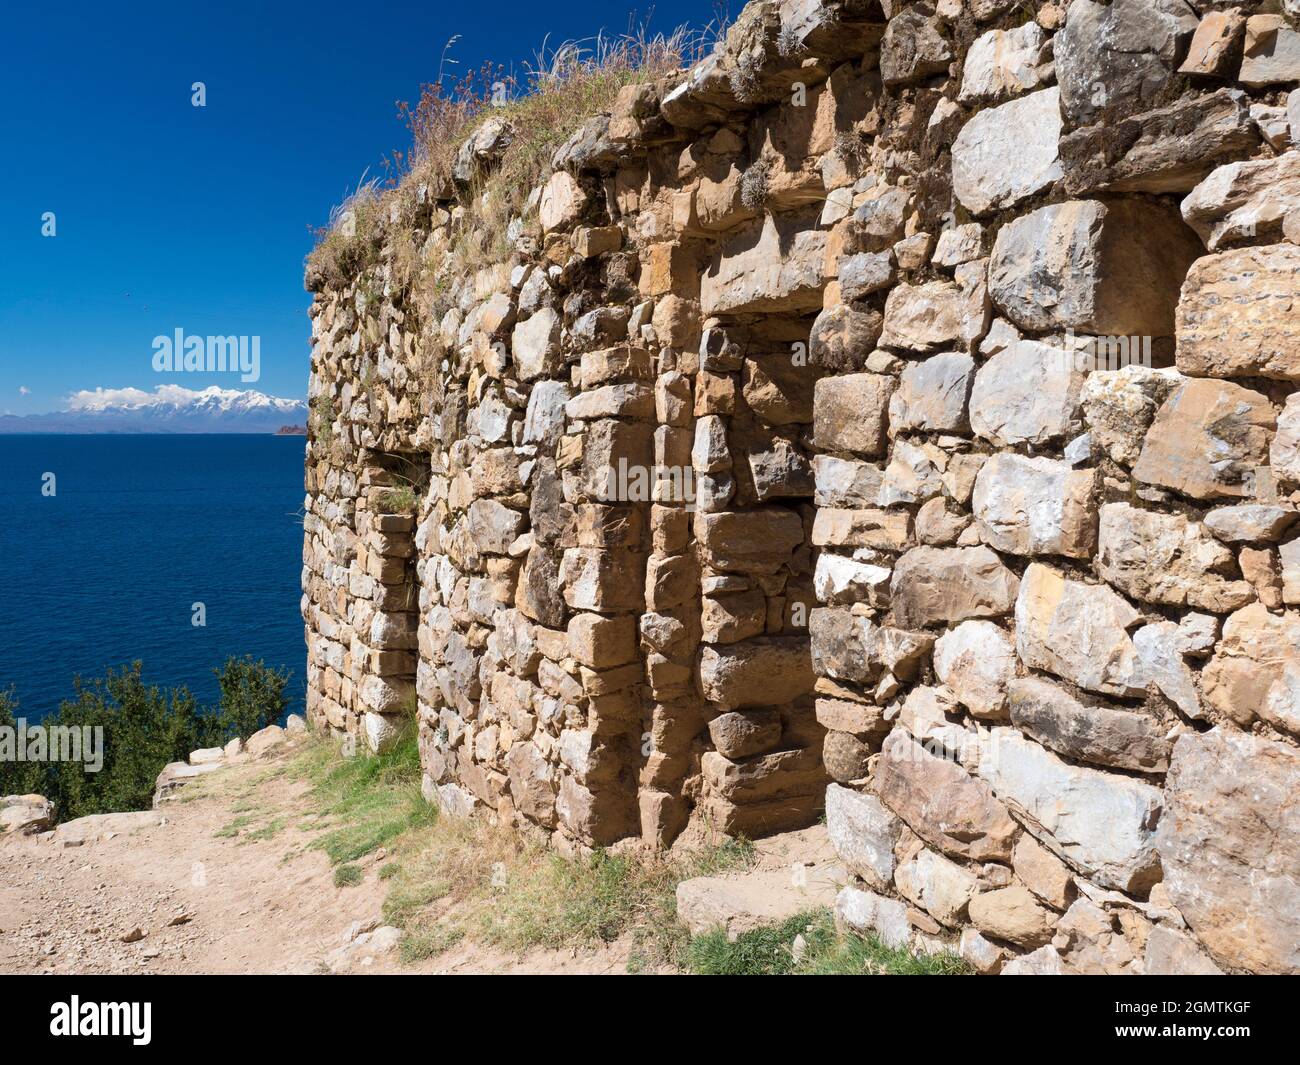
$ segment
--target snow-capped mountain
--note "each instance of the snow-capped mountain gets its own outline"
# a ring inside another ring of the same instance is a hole
[[[82,390],[68,397],[64,411],[22,416],[0,415],[0,433],[274,433],[288,425],[305,423],[309,412],[305,401],[274,397],[253,390],[241,391],[212,386],[198,391],[175,385],[158,385],[152,393],[136,388]]]

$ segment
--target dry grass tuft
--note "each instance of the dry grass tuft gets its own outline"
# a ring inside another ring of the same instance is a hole
[[[503,261],[510,251],[506,233],[511,218],[519,216],[528,194],[549,171],[553,153],[591,116],[610,109],[623,86],[655,80],[690,65],[707,52],[720,31],[712,25],[702,31],[650,35],[644,29],[618,36],[602,36],[540,49],[519,75],[491,62],[447,85],[442,76],[423,87],[418,102],[399,104],[399,113],[411,131],[412,147],[406,155],[395,154],[388,188],[380,189],[378,180],[364,181],[333,213],[308,261],[308,271],[330,288],[343,288],[377,263],[382,244],[390,242],[393,287],[417,289],[415,303],[432,308],[424,325],[434,325],[441,312],[439,277],[463,275],[490,261]],[[462,143],[493,117],[513,126],[513,138],[490,173],[459,192],[460,202],[473,206],[469,223],[457,232],[443,262],[424,262],[423,226],[429,191],[438,200],[451,194],[453,164]]]

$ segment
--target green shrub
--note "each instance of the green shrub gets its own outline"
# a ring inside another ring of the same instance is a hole
[[[211,736],[210,745],[222,744],[237,736],[243,738],[279,721],[286,713],[289,701],[284,691],[291,675],[287,670],[268,668],[262,660],[254,661],[250,655],[242,658],[229,658],[221,670],[213,670],[218,679],[220,696],[215,735]]]
[[[0,760],[0,795],[40,793],[44,782],[44,765],[13,760]],[[0,728],[16,728],[17,720],[18,704],[13,692],[0,692]]]
[[[288,707],[285,689],[290,675],[247,657],[229,659],[217,674],[221,696],[215,709],[202,707],[184,685],[166,692],[143,681],[141,662],[116,670],[109,668],[104,677],[86,681],[74,679],[74,696],[40,722],[41,727],[102,728],[102,765],[97,772],[88,772],[84,761],[0,762],[0,794],[37,792],[54,801],[60,820],[101,813],[149,809],[157,776],[168,762],[185,760],[194,749],[222,745],[235,736],[245,737],[279,719]],[[11,694],[0,693],[0,725],[15,726],[18,706]]]

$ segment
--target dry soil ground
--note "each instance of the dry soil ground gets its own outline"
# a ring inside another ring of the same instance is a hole
[[[204,779],[194,792],[160,810],[164,822],[66,847],[53,838],[0,838],[0,973],[169,973],[458,972],[625,973],[628,949],[617,942],[599,951],[567,952],[536,950],[514,956],[475,944],[463,942],[440,956],[414,965],[401,965],[395,951],[374,951],[362,946],[341,954],[351,929],[378,924],[384,888],[371,861],[361,884],[339,888],[326,855],[308,847],[313,836],[297,822],[308,806],[307,785],[289,775],[268,773],[267,761],[231,766]],[[275,834],[232,833],[253,788],[258,809],[279,811],[284,825]]]

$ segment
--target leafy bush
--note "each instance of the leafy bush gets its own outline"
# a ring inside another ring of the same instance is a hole
[[[287,711],[289,701],[284,691],[291,674],[287,671],[269,668],[260,660],[255,662],[250,655],[242,658],[229,658],[221,670],[215,671],[220,691],[219,713],[208,734],[210,745],[222,744],[237,736],[243,738],[279,721]]]
[[[44,780],[44,767],[38,764],[0,759],[0,795],[39,793]],[[0,728],[16,728],[18,704],[12,692],[0,692]]]
[[[94,814],[150,808],[157,775],[168,762],[185,760],[193,749],[223,744],[235,736],[245,737],[279,719],[288,707],[285,688],[290,675],[247,657],[229,659],[217,674],[221,695],[216,708],[202,708],[185,685],[166,691],[144,683],[140,661],[90,681],[74,680],[74,698],[62,702],[57,710],[39,723],[42,727],[102,728],[102,765],[98,772],[87,772],[84,761],[0,762],[0,794],[37,792],[56,802],[56,815],[63,820]],[[15,727],[19,708],[11,694],[0,694],[0,724]]]

